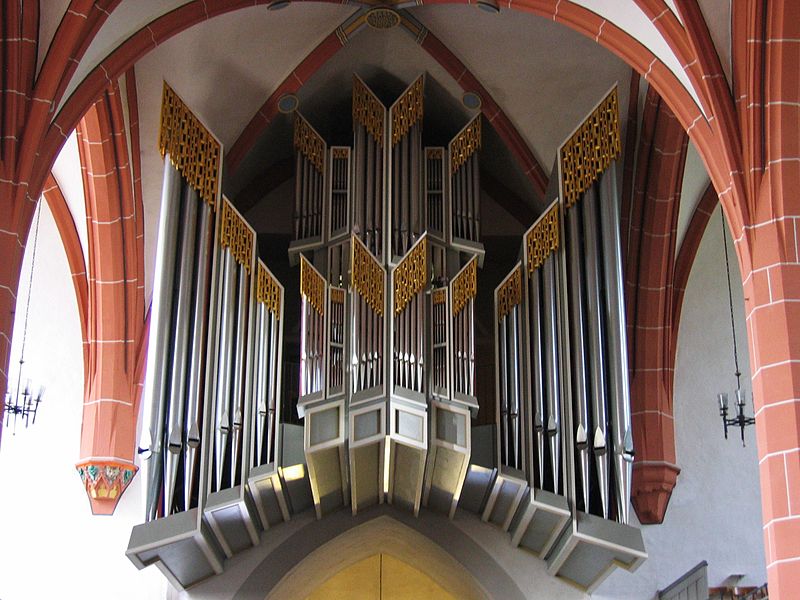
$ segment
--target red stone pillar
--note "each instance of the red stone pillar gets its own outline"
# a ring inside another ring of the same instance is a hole
[[[797,598],[800,593],[800,246],[800,65],[800,3],[795,0],[776,0],[767,5],[766,13],[761,12],[758,4],[741,6],[755,23],[763,23],[764,37],[739,34],[738,56],[763,57],[763,72],[752,73],[749,80],[760,84],[741,88],[746,97],[739,110],[746,123],[757,123],[748,132],[764,130],[763,136],[745,135],[745,156],[756,156],[746,174],[752,178],[751,193],[758,194],[752,203],[750,222],[738,236],[737,248],[744,264],[743,279],[753,385],[762,497],[762,513],[770,598]],[[746,34],[746,22],[737,27]]]

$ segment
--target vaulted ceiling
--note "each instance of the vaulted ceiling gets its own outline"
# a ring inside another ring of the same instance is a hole
[[[73,99],[98,68],[104,70],[109,59],[129,61],[135,74],[145,226],[147,272],[152,273],[162,169],[156,146],[162,81],[167,80],[219,138],[228,154],[235,148],[235,169],[226,164],[224,191],[233,198],[272,168],[278,168],[290,153],[290,117],[273,111],[268,123],[258,122],[267,101],[286,87],[296,91],[301,112],[334,143],[344,143],[342,121],[348,121],[351,75],[357,72],[390,103],[418,73],[427,73],[426,132],[444,143],[471,115],[461,102],[463,91],[477,91],[500,110],[505,120],[497,130],[487,128],[484,166],[503,186],[495,193],[514,197],[523,221],[543,207],[542,182],[548,177],[558,147],[584,115],[613,84],[619,84],[622,127],[626,124],[631,67],[597,42],[614,25],[625,30],[675,75],[693,98],[698,96],[677,56],[658,31],[658,18],[681,23],[672,1],[654,19],[637,3],[584,0],[559,3],[533,2],[517,11],[504,4],[497,13],[480,10],[474,5],[395,5],[404,17],[403,25],[387,30],[351,26],[364,9],[361,5],[295,1],[282,10],[237,1],[121,0],[98,29],[72,74],[55,114]],[[707,0],[701,4],[724,69],[730,73],[730,3],[726,0]],[[41,2],[38,55],[39,69],[70,4],[67,0]],[[681,218],[684,228],[708,181],[697,154],[690,151]],[[543,16],[552,8],[554,16],[568,8],[577,15],[599,15],[603,19],[594,40]],[[66,181],[67,159],[60,159],[55,176]],[[66,192],[70,206],[80,206],[76,190]],[[508,221],[513,203],[498,211]]]

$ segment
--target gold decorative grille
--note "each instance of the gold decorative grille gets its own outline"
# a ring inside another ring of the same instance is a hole
[[[349,154],[349,148],[341,147],[336,147],[332,149],[332,158],[337,159],[344,159],[348,158]]]
[[[301,295],[305,297],[313,307],[320,315],[324,315],[324,303],[326,282],[324,278],[315,270],[305,257],[301,256],[300,287]]]
[[[519,265],[506,280],[498,290],[497,299],[497,317],[499,321],[508,314],[514,306],[520,304],[522,296],[522,269]]]
[[[440,288],[433,291],[432,297],[432,301],[433,305],[437,305],[445,303],[447,299],[446,292],[446,288]]]
[[[281,298],[281,289],[280,285],[261,261],[258,261],[257,272],[257,301],[265,305],[268,310],[275,314],[276,318],[280,320]]]
[[[570,207],[577,202],[581,194],[588,189],[597,178],[621,152],[621,142],[619,126],[618,96],[616,86],[560,149],[560,157],[562,184],[562,195],[566,207]]]
[[[369,306],[381,317],[384,312],[384,290],[385,272],[383,268],[357,236],[352,236],[351,246],[352,250],[351,265],[351,285],[366,301]]]
[[[423,237],[407,254],[398,265],[394,272],[394,281],[395,313],[400,314],[411,299],[421,290],[425,287],[428,267],[427,237]]]
[[[198,193],[203,200],[214,208],[219,186],[219,172],[221,157],[221,145],[201,123],[198,119],[166,82],[164,82],[162,96],[161,117],[158,143],[162,159],[169,153],[170,161],[186,180]]]
[[[455,173],[466,160],[481,147],[481,115],[478,115],[458,134],[451,143],[450,148],[450,165],[451,175]]]
[[[329,296],[331,303],[344,304],[345,300],[345,293],[344,289],[336,287],[329,287]]]
[[[220,244],[222,248],[228,248],[236,261],[246,269],[248,275],[251,271],[251,264],[254,239],[254,233],[239,214],[235,210],[227,199],[223,199],[220,236]]]
[[[423,118],[424,82],[424,77],[422,74],[406,91],[397,101],[393,106],[391,110],[392,130],[392,145],[397,144],[402,137],[406,135],[412,126]]]
[[[353,81],[353,100],[352,109],[354,126],[357,122],[365,127],[370,135],[375,139],[379,146],[383,146],[385,108],[378,98],[374,95],[358,77],[354,76]]]
[[[326,145],[322,138],[307,121],[306,119],[296,112],[294,122],[294,148],[302,153],[314,166],[320,173],[324,173],[324,168]]]
[[[543,264],[547,257],[559,247],[559,207],[556,201],[552,206],[527,233],[525,243],[528,266],[528,272],[532,273]]]
[[[432,148],[426,148],[426,158],[431,159],[441,159],[443,155],[443,149],[438,147]]]
[[[473,257],[463,270],[453,279],[453,316],[458,315],[470,299],[476,297],[477,287],[477,258]]]

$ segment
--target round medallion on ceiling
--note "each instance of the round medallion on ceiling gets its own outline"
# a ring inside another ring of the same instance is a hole
[[[400,15],[391,8],[381,7],[371,9],[366,15],[366,21],[372,28],[383,30],[390,29],[396,26],[400,23]]]
[[[290,113],[296,110],[299,104],[298,98],[293,94],[284,94],[279,98],[278,103],[278,110],[282,113]]]
[[[468,91],[463,94],[462,99],[462,104],[468,109],[472,110],[476,110],[481,108],[482,102],[481,98],[476,92]]]

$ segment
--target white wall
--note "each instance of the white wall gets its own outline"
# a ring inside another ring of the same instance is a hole
[[[137,475],[121,499],[114,515],[109,517],[92,516],[88,499],[74,465],[79,458],[83,380],[82,342],[76,301],[66,256],[47,203],[43,201],[29,321],[24,376],[48,387],[34,426],[4,429],[0,457],[0,516],[0,597],[4,600],[29,600],[99,596],[116,600],[138,600],[163,597],[165,584],[157,569],[138,571],[124,555],[132,526],[142,521],[141,476]],[[10,381],[15,386],[33,244],[32,230],[22,269],[11,357],[12,366]]]
[[[717,208],[704,235],[687,286],[679,332],[675,379],[674,408],[678,465],[681,469],[663,524],[642,527],[649,558],[634,575],[618,571],[601,586],[593,597],[618,600],[651,598],[702,560],[708,561],[709,586],[725,585],[730,574],[744,574],[742,585],[761,585],[767,581],[762,537],[759,477],[754,427],[747,428],[745,435],[747,447],[743,448],[736,429],[725,441],[716,403],[716,394],[726,390],[732,398],[735,385],[730,319],[720,216]],[[726,236],[731,261],[734,308],[741,371],[749,375],[749,365],[741,280],[728,231]],[[749,394],[753,388],[746,374],[742,381]],[[752,415],[752,405],[748,405],[747,414]]]

